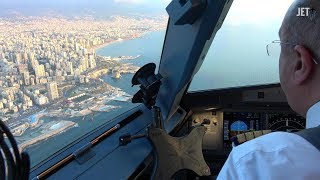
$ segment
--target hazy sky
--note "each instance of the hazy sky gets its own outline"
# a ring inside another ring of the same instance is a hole
[[[147,15],[162,14],[166,13],[165,8],[172,0],[0,0],[0,16],[16,14],[27,15],[38,15],[53,14],[77,16],[90,14],[98,17],[102,16],[103,17],[113,15],[123,15],[138,14]],[[255,25],[265,25],[282,19],[287,9],[294,0],[234,0],[230,11],[225,21],[229,25],[235,26],[244,24]]]
[[[0,0],[0,15],[9,15],[13,13],[19,13],[23,15],[43,15],[47,11],[52,11],[57,12],[57,14],[61,13],[63,15],[80,15],[86,12],[91,12],[97,15],[107,16],[115,14],[129,14],[136,13],[148,15],[149,14],[154,14],[165,13],[165,7],[169,4],[170,0]]]
[[[26,4],[33,5],[40,5],[38,4],[45,5],[59,4],[61,5],[72,4],[76,5],[77,4],[87,4],[85,5],[94,4],[103,4],[107,5],[108,4],[112,4],[133,5],[144,5],[148,4],[153,5],[164,5],[169,3],[171,1],[169,0],[0,0],[0,4],[12,5],[12,6],[21,4],[26,5]]]
[[[287,10],[294,0],[234,0],[231,8],[225,20],[226,24],[234,26],[244,25],[267,26],[271,26],[269,25],[274,23],[279,24],[282,20]]]

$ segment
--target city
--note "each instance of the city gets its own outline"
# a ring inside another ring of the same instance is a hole
[[[77,125],[78,124],[67,119],[71,117],[85,117],[96,112],[107,112],[120,107],[106,104],[111,100],[129,101],[132,96],[117,87],[113,87],[102,80],[101,75],[110,74],[116,79],[121,78],[121,74],[134,73],[140,68],[130,63],[123,63],[122,60],[134,60],[141,55],[129,56],[125,54],[118,57],[102,56],[96,55],[95,50],[117,42],[141,37],[149,32],[163,30],[166,26],[166,16],[161,16],[146,18],[139,18],[116,16],[103,20],[97,20],[85,18],[43,17],[38,17],[26,16],[28,17],[0,18],[0,117],[8,125],[15,136],[19,137],[29,128],[38,128],[42,122],[40,117],[48,117],[59,118],[59,121],[51,122],[41,126],[41,133],[35,137],[25,138],[20,141],[20,148],[23,149],[31,145],[46,139]]]

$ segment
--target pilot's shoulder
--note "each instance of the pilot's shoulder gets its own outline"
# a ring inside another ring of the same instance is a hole
[[[249,141],[238,146],[233,148],[233,149],[231,154],[234,161],[237,161],[244,158],[246,156],[251,156],[255,154],[258,155],[269,153],[276,152],[284,150],[288,150],[289,151],[298,147],[307,146],[308,142],[306,141],[301,137],[297,135],[292,133],[282,132],[273,132]]]

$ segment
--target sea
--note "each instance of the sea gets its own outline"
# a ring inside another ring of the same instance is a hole
[[[201,68],[192,81],[189,91],[196,91],[234,87],[256,85],[276,83],[279,82],[278,73],[278,59],[275,57],[268,57],[266,53],[266,45],[273,40],[278,38],[277,29],[271,29],[260,27],[245,27],[241,26],[236,28],[232,27],[225,27],[223,31],[219,31],[216,36]],[[99,113],[94,115],[93,120],[89,118],[75,117],[67,120],[75,121],[78,125],[60,134],[39,143],[31,146],[26,149],[31,158],[31,166],[35,165],[47,158],[74,141],[100,126],[111,121],[120,114],[129,110],[138,105],[127,102],[118,102],[114,101],[111,105],[121,106],[121,108],[108,112]],[[134,39],[121,41],[102,48],[96,51],[98,55],[115,57],[120,56],[133,56],[142,55],[138,58],[133,60],[123,60],[122,63],[131,63],[138,66],[142,66],[148,63],[153,62],[159,65],[165,35],[165,31],[149,32],[142,37]],[[131,80],[134,74],[122,74],[121,79],[113,79],[110,75],[106,74],[101,78],[110,85],[120,88],[132,96],[138,91],[138,87],[131,87]],[[49,118],[40,119],[46,122],[53,120]],[[26,133],[31,130],[27,130]]]
[[[67,131],[31,146],[25,149],[30,154],[31,166],[34,166],[49,157],[69,144],[102,125],[110,122],[119,115],[140,104],[133,104],[130,102],[113,101],[108,104],[122,107],[109,112],[95,113],[92,119],[90,115],[88,118],[76,117],[62,120],[66,120],[76,122],[79,126],[68,129]],[[152,62],[159,64],[165,32],[166,31],[160,31],[156,32],[152,32],[147,34],[142,37],[134,39],[121,41],[113,44],[111,44],[96,51],[97,55],[116,57],[121,56],[135,56],[140,55],[139,58],[132,60],[123,60],[122,63],[131,63],[137,66],[142,66],[145,64]],[[120,79],[113,79],[109,73],[101,77],[104,81],[112,86],[117,87],[129,94],[134,95],[139,90],[138,87],[131,87],[131,80],[134,74],[122,74]],[[44,117],[40,119],[44,122],[47,122],[59,119],[53,119]],[[32,130],[28,129],[24,134],[33,134]]]

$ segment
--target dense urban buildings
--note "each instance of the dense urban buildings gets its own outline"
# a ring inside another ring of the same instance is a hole
[[[54,100],[59,98],[59,96],[57,84],[56,82],[50,82],[48,83],[47,84],[47,88],[48,96],[51,101],[55,101]]]
[[[14,131],[14,135],[19,136],[30,126],[36,126],[39,122],[39,117],[45,116],[54,117],[66,117],[83,116],[95,111],[115,108],[102,103],[115,94],[128,96],[118,88],[111,86],[103,82],[100,77],[108,72],[115,78],[120,78],[122,73],[133,73],[140,67],[119,62],[123,59],[136,58],[128,56],[114,57],[102,57],[95,54],[96,49],[114,42],[141,37],[146,33],[165,29],[167,20],[165,16],[145,18],[141,17],[130,17],[117,16],[103,20],[96,20],[84,18],[40,17],[19,17],[12,18],[0,18],[0,116],[9,126]],[[34,143],[43,139],[39,136],[35,138]],[[53,135],[58,133],[48,132]]]
[[[85,82],[91,78],[85,72],[96,68],[97,64],[97,58],[94,52],[94,48],[118,40],[138,37],[147,32],[163,28],[164,24],[163,17],[151,19],[138,19],[122,17],[115,17],[109,20],[94,21],[77,19],[71,20],[60,18],[32,17],[21,17],[17,19],[0,19],[0,90],[1,94],[0,105],[0,110],[2,114],[13,113],[26,110],[36,105],[43,105],[51,102],[59,97],[57,88],[66,83]],[[47,91],[40,93],[37,90],[31,91],[29,87],[40,87],[47,84]]]

